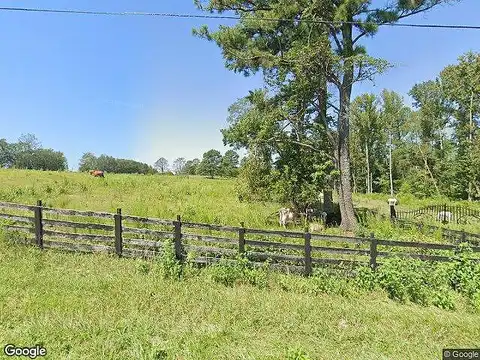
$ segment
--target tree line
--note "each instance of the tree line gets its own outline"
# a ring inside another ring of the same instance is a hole
[[[101,170],[110,173],[137,174],[154,174],[158,172],[151,166],[145,163],[139,162],[134,160],[117,158],[103,154],[97,157],[92,152],[84,153],[79,163],[79,171],[82,172],[93,170]]]
[[[379,191],[385,188],[384,170],[378,163],[385,167],[385,147],[375,146],[385,139],[373,141],[366,133],[359,135],[358,126],[365,127],[362,120],[371,116],[363,115],[353,121],[351,109],[360,104],[352,104],[352,89],[356,83],[370,79],[392,67],[386,60],[370,56],[362,42],[367,37],[373,38],[381,25],[395,23],[402,19],[431,10],[449,0],[394,1],[375,3],[369,0],[320,0],[285,3],[277,0],[212,0],[206,1],[194,0],[199,9],[211,13],[233,12],[240,20],[234,25],[221,27],[212,31],[206,26],[194,29],[194,35],[215,43],[221,48],[227,69],[248,76],[261,71],[266,87],[252,90],[246,96],[229,107],[228,128],[222,130],[225,144],[248,150],[248,157],[239,175],[239,190],[249,196],[262,198],[275,196],[281,201],[287,201],[300,208],[318,199],[318,194],[325,189],[335,189],[338,193],[342,229],[352,230],[358,225],[354,215],[352,192],[365,184],[365,191]],[[429,104],[416,111],[425,114],[420,121],[422,137],[409,142],[420,148],[401,148],[397,144],[406,138],[394,132],[397,122],[396,114],[391,120],[389,141],[396,170],[392,170],[392,181],[416,184],[423,179],[412,180],[424,170],[441,191],[439,175],[452,173],[437,168],[447,165],[439,161],[435,170],[434,163],[433,145],[438,139],[438,131],[432,135],[427,120],[429,112],[436,111],[437,103]],[[448,154],[470,162],[475,136],[473,126],[479,118],[473,114],[478,93],[475,86],[466,91],[458,84],[448,91],[456,121],[461,122],[458,135],[465,133],[466,124],[470,124],[467,138],[455,138],[457,150]],[[475,187],[473,166],[463,166],[463,173],[468,174],[468,192],[472,198]],[[409,174],[407,180],[400,171],[401,161],[406,170],[411,164],[419,172]],[[450,192],[461,196],[463,183],[450,186]],[[367,104],[358,113],[373,111]],[[436,151],[442,152],[446,150],[443,144]],[[381,137],[381,130],[371,136]],[[408,161],[408,154],[417,159]],[[466,145],[456,143],[462,140]],[[459,95],[454,101],[453,94]]]
[[[175,172],[175,174],[192,175],[202,175],[212,178],[216,176],[235,177],[238,175],[240,162],[240,158],[237,152],[233,150],[227,150],[223,156],[218,150],[212,149],[203,154],[202,160],[196,158],[192,160],[187,160],[182,157],[175,159],[171,167],[166,159],[162,157],[155,162],[154,167],[157,170],[162,173],[166,173],[171,170]]]
[[[352,163],[352,178],[354,191],[368,193],[376,192],[389,193],[397,192],[414,194],[418,197],[441,195],[457,200],[469,200],[480,199],[480,139],[478,135],[480,122],[480,54],[469,52],[459,57],[457,63],[444,68],[435,79],[415,84],[409,92],[413,102],[413,109],[404,105],[404,99],[395,92],[384,90],[380,96],[365,94],[354,99],[350,113],[352,134],[350,148]]]
[[[176,174],[195,175],[201,175],[211,177],[219,176],[234,177],[238,175],[239,167],[239,156],[234,150],[228,150],[223,156],[218,150],[212,149],[203,154],[202,161],[197,158],[188,161],[181,157],[175,160],[170,168],[168,162],[165,158],[161,158],[155,162],[154,166],[133,160],[117,158],[103,154],[97,157],[91,152],[84,153],[79,162],[79,171],[84,172],[92,170],[100,170],[110,173],[139,174],[150,174],[167,173],[172,169]],[[67,160],[63,152],[43,148],[41,143],[34,134],[22,134],[17,142],[9,143],[4,139],[0,139],[0,168],[9,168],[52,171],[66,171],[68,167]]]
[[[22,134],[16,143],[9,143],[4,139],[0,139],[0,168],[12,168],[38,170],[53,171],[65,171],[68,167],[67,159],[63,153],[52,149],[43,148],[39,140],[32,134]]]

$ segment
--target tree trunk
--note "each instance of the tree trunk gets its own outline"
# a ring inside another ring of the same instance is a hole
[[[440,191],[438,187],[437,183],[431,170],[429,165],[428,164],[428,160],[426,155],[422,150],[420,144],[419,149],[421,154],[424,162],[425,168],[429,174],[430,177],[433,183],[436,190],[437,195],[440,195]]]
[[[370,175],[370,193],[373,193],[373,172],[371,172]]]
[[[370,174],[370,170],[369,155],[369,151],[368,144],[367,142],[365,146],[366,156],[366,163],[367,171],[366,182],[367,188],[366,192],[367,194],[371,193]]]
[[[354,64],[347,58],[353,54],[352,33],[352,24],[344,24],[342,29],[344,50],[346,59],[344,64],[345,68],[342,81],[339,87],[340,108],[338,126],[338,153],[339,159],[340,181],[339,201],[342,221],[340,227],[346,231],[351,231],[355,230],[357,223],[354,212],[351,183],[351,172],[349,148],[349,111],[354,75]]]

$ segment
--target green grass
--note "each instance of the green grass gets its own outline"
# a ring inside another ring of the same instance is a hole
[[[246,285],[224,286],[213,281],[207,270],[181,281],[165,280],[160,263],[118,258],[98,254],[86,255],[69,254],[8,244],[2,240],[0,246],[0,338],[2,342],[25,346],[40,344],[47,348],[49,359],[302,359],[292,354],[307,354],[303,359],[343,359],[376,360],[440,359],[442,347],[477,348],[480,331],[480,316],[461,307],[454,311],[399,303],[389,300],[383,292],[356,292],[350,296],[282,290],[286,282],[297,283],[311,281],[287,275],[271,276],[268,287],[262,288]]]
[[[250,281],[239,281],[227,268],[209,267],[178,282],[164,278],[165,268],[161,263],[111,257],[97,254],[78,255],[9,244],[0,237],[0,338],[5,343],[27,346],[43,344],[49,352],[49,359],[211,359],[439,359],[443,347],[477,347],[480,330],[480,315],[467,298],[449,290],[455,310],[391,301],[383,290],[368,291],[341,280],[314,277],[310,279],[271,273],[264,277],[249,273]],[[0,170],[0,200],[34,205],[41,198],[46,206],[53,207],[114,212],[119,206],[125,214],[172,219],[179,213],[184,221],[212,223],[237,226],[242,220],[247,227],[279,228],[274,215],[269,223],[266,218],[282,205],[277,203],[239,203],[234,190],[234,180],[195,177],[122,175],[107,174],[105,179],[94,178],[87,174],[10,170]],[[371,220],[366,232],[374,231],[377,237],[425,241],[443,241],[434,237],[394,228],[389,221]],[[387,195],[354,195],[356,205],[388,211]],[[394,268],[384,281],[395,290],[402,291],[402,275]],[[423,201],[400,197],[403,206],[414,208],[425,205]],[[418,282],[414,268],[404,272]],[[465,272],[463,284],[476,284]],[[335,228],[326,230],[330,233],[341,233]],[[416,282],[410,291],[416,294]]]
[[[6,201],[33,204],[40,198],[46,206],[86,210],[115,212],[117,208],[121,208],[124,214],[155,217],[167,219],[175,219],[177,215],[181,215],[183,220],[238,226],[243,220],[248,227],[265,227],[265,219],[279,208],[279,204],[271,203],[240,203],[233,189],[234,180],[222,179],[211,179],[199,177],[125,175],[107,174],[105,179],[95,178],[88,174],[67,172],[63,173],[19,170],[0,170],[0,201]]]
[[[234,189],[235,179],[211,179],[193,176],[152,176],[107,174],[105,179],[93,178],[90,174],[67,172],[52,172],[0,169],[0,201],[8,201],[29,204],[35,204],[38,199],[42,199],[46,206],[73,209],[115,212],[117,208],[121,208],[124,214],[155,217],[174,220],[178,214],[185,221],[212,223],[225,225],[238,226],[240,222],[244,222],[246,227],[274,229],[279,228],[276,216],[272,215],[283,204],[264,202],[247,203],[239,202]],[[354,194],[355,206],[375,209],[384,214],[388,214],[389,210],[386,200],[389,196],[382,194],[372,194],[368,195]],[[445,199],[432,199],[420,200],[408,195],[401,195],[399,209],[408,210],[434,203],[443,203]],[[381,232],[392,237],[402,237],[411,236],[410,232],[399,229],[390,229],[388,223],[377,221],[367,229],[372,232],[382,228],[388,229]],[[463,226],[451,225],[452,228],[474,232],[480,232],[480,224]],[[339,229],[327,229],[327,233],[340,233]],[[474,203],[469,205],[480,210],[480,203]],[[464,204],[463,201],[454,204]],[[303,227],[297,226],[297,231]]]

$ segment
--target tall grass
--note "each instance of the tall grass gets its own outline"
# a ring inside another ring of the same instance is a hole
[[[264,202],[245,203],[239,201],[235,191],[235,179],[211,179],[194,176],[117,175],[108,173],[105,179],[93,177],[87,173],[58,172],[0,169],[0,201],[6,201],[33,204],[40,198],[46,206],[54,207],[114,212],[121,207],[124,214],[155,217],[174,220],[178,214],[185,221],[210,223],[237,226],[243,221],[246,227],[256,228],[279,229],[278,219],[274,213],[284,204]],[[423,235],[415,231],[409,231],[391,227],[388,220],[371,219],[365,231],[378,233],[378,237],[404,239],[413,237],[418,240],[435,240],[435,235]],[[355,193],[354,200],[355,206],[376,209],[381,213],[387,214],[389,210],[387,202],[388,195],[378,194],[361,195]],[[431,203],[435,200],[419,200],[407,195],[401,195],[399,198],[402,209],[415,208]],[[480,232],[480,224],[456,225],[449,226],[455,229],[471,232]],[[325,233],[340,234],[340,229],[330,228]],[[291,229],[303,230],[303,226],[299,225]],[[480,203],[470,205],[480,209]]]

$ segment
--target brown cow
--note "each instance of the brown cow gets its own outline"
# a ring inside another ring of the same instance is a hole
[[[95,177],[102,177],[103,179],[104,175],[104,172],[100,170],[91,170],[90,173],[92,175]]]

